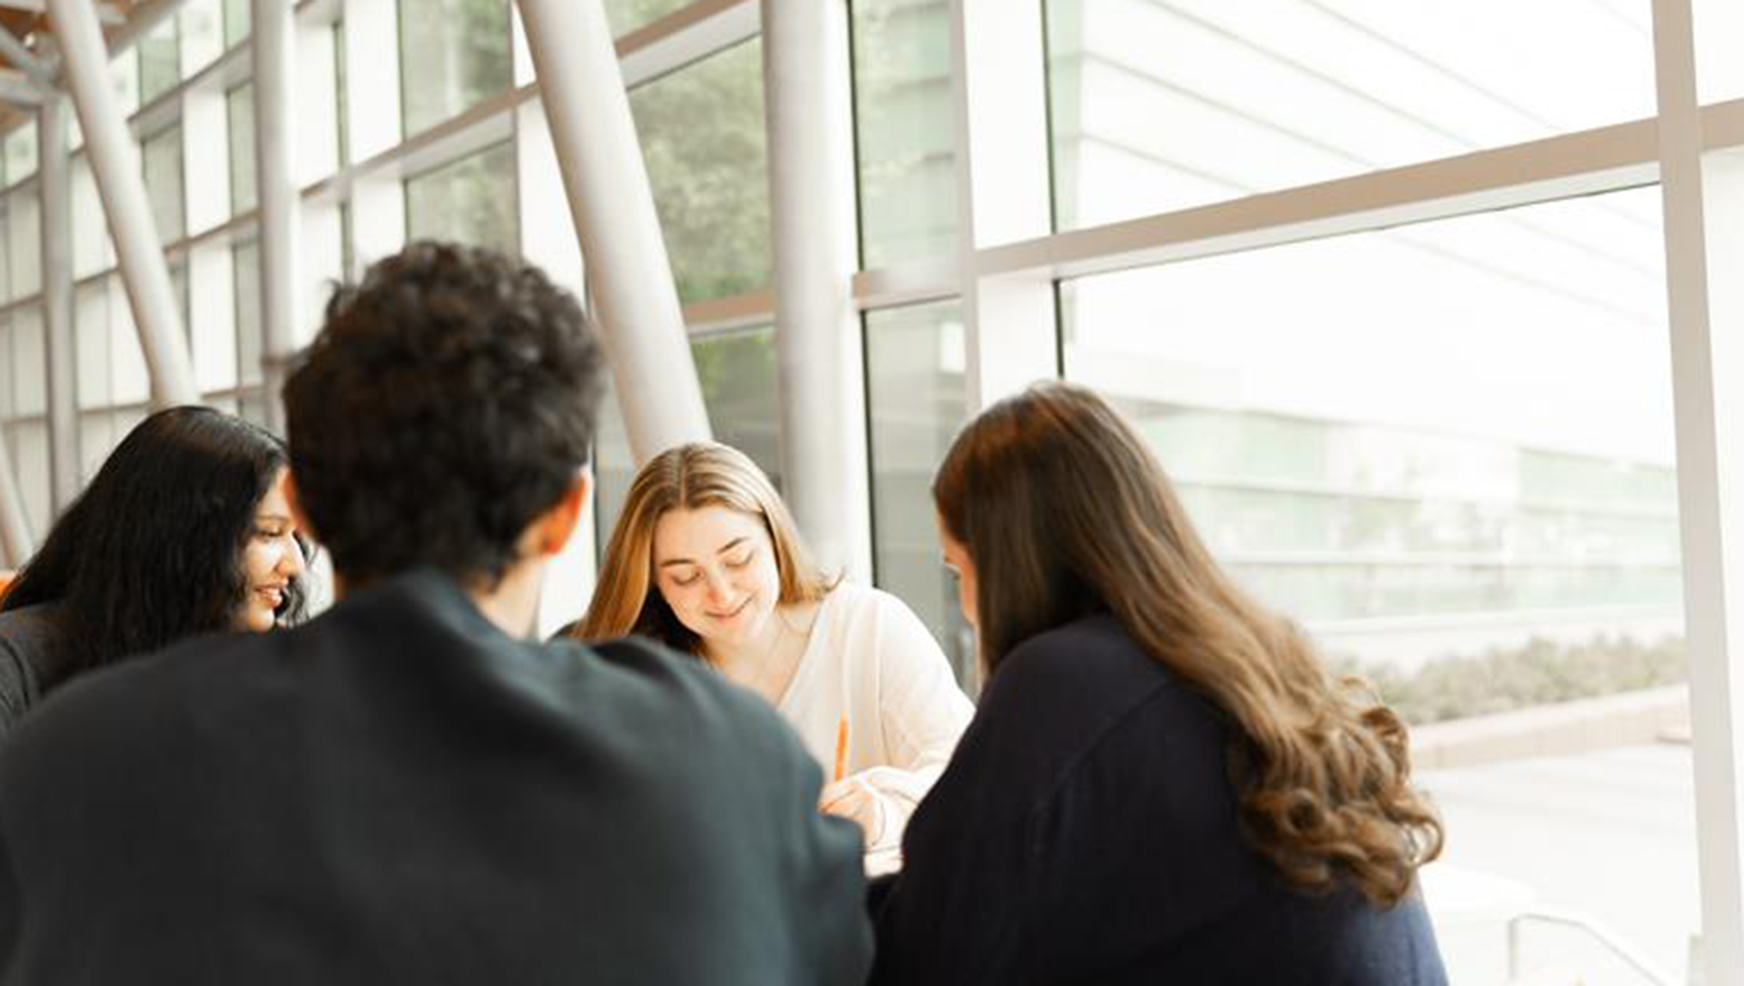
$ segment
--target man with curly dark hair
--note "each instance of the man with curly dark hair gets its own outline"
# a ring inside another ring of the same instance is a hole
[[[695,663],[642,641],[529,641],[545,562],[565,544],[584,512],[603,358],[574,299],[537,270],[489,251],[421,242],[373,266],[361,284],[335,293],[324,326],[285,384],[294,511],[332,555],[338,603],[298,629],[248,638],[210,637],[72,684],[23,724],[0,755],[0,983],[859,983],[869,969],[870,945],[856,827],[816,811],[821,772],[771,708]]]

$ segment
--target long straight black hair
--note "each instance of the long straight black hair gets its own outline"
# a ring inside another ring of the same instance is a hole
[[[271,433],[240,418],[208,408],[188,406],[157,411],[134,428],[113,451],[85,490],[56,522],[38,552],[26,563],[0,605],[0,612],[48,602],[56,602],[72,648],[70,674],[164,647],[188,635],[237,627],[248,590],[241,557],[254,531],[256,507],[289,461],[285,445]],[[304,587],[294,580],[276,616],[282,625],[300,621],[305,609]]]

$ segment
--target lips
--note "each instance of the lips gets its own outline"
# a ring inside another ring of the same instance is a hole
[[[255,590],[256,594],[269,604],[270,608],[276,609],[284,602],[284,587],[260,587]]]

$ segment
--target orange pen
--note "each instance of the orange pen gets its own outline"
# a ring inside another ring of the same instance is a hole
[[[838,730],[836,749],[834,773],[834,780],[839,782],[844,778],[847,759],[848,739],[848,721],[845,715],[840,719]]]

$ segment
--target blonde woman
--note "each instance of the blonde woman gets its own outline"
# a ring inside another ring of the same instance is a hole
[[[571,632],[588,640],[640,633],[695,656],[771,703],[798,733],[827,776],[820,807],[859,822],[866,833],[869,870],[893,869],[906,819],[942,770],[973,712],[932,635],[906,605],[888,593],[826,577],[812,561],[785,506],[760,469],[744,453],[717,443],[692,443],[669,450],[644,465],[633,482],[610,542],[590,608]]]

